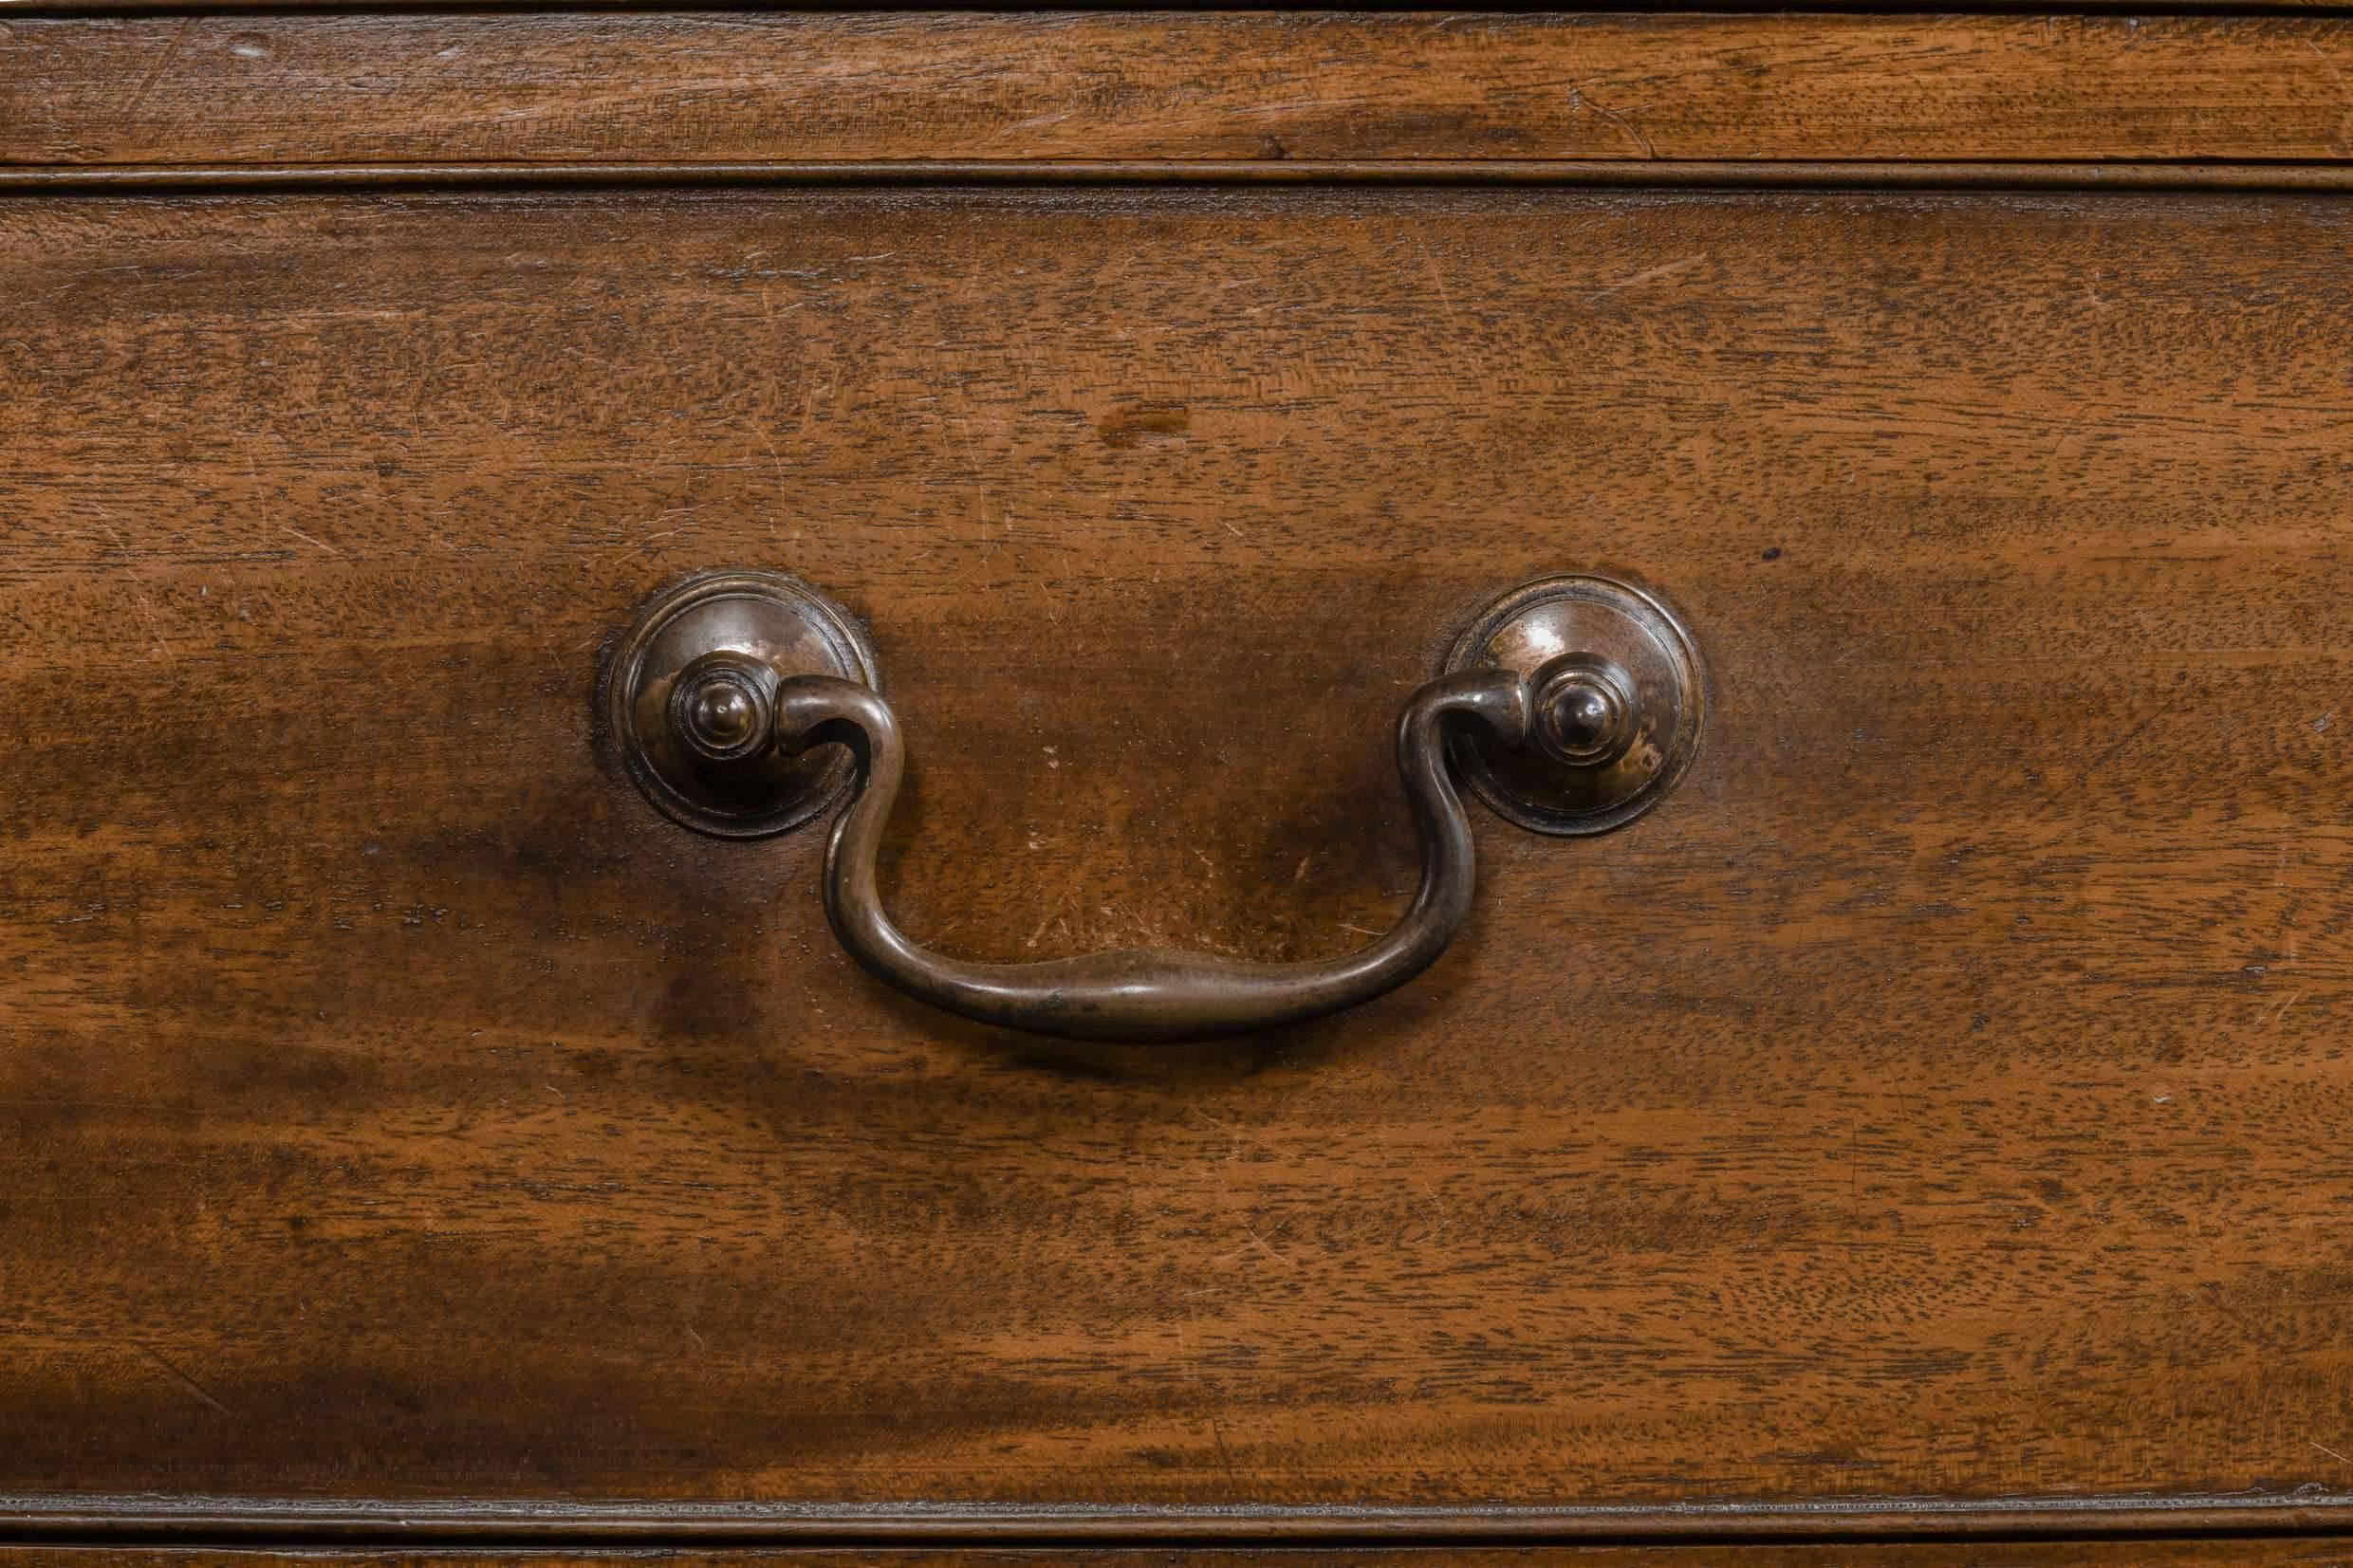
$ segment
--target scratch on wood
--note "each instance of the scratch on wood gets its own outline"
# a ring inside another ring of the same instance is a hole
[[[211,1408],[225,1414],[234,1414],[231,1408],[213,1394],[186,1372],[151,1346],[140,1344],[136,1347],[148,1358],[180,1384],[195,1397]]]
[[[1595,291],[1587,296],[1587,303],[1595,302],[1620,291],[1676,277],[1707,260],[1704,255],[1695,255],[1655,267]]]
[[[1637,127],[1626,114],[1606,107],[1594,99],[1578,84],[1572,83],[1569,88],[1571,112],[1589,111],[1620,131],[1636,144],[1643,158],[1654,160],[1659,156],[1650,138]]]
[[[145,75],[123,112],[125,122],[134,121],[153,88],[181,48],[187,35],[196,19],[192,17],[183,17],[157,60]]]

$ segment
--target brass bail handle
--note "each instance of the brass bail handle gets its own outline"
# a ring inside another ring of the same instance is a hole
[[[1125,950],[1019,964],[969,963],[911,940],[888,916],[877,887],[876,858],[904,773],[904,746],[865,637],[846,613],[798,581],[768,572],[719,572],[689,578],[648,604],[616,653],[607,690],[612,733],[630,774],[654,804],[683,824],[722,837],[762,837],[803,823],[846,801],[830,833],[824,873],[825,905],[835,935],[866,970],[910,996],[970,1019],[1034,1033],[1104,1042],[1182,1042],[1248,1032],[1342,1011],[1401,986],[1438,959],[1467,918],[1475,888],[1474,845],[1454,777],[1457,769],[1498,814],[1535,832],[1583,836],[1618,826],[1657,803],[1689,766],[1705,714],[1705,683],[1695,646],[1682,622],[1657,597],[1614,580],[1580,574],[1543,578],[1497,600],[1456,639],[1444,671],[1407,697],[1397,724],[1397,763],[1422,848],[1422,882],[1390,931],[1352,953],[1322,961],[1269,965],[1179,950]]]

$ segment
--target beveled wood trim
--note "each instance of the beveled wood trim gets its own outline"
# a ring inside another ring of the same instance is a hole
[[[0,32],[0,166],[76,168],[947,162],[1136,160],[1339,164],[1372,161],[2352,162],[2353,20],[2329,17],[1845,14],[1294,12],[490,12],[9,17]]]
[[[1812,1503],[1491,1508],[1381,1506],[1186,1508],[1161,1507],[766,1504],[749,1502],[678,1503],[279,1500],[138,1496],[0,1497],[0,1543],[40,1540],[292,1544],[336,1542],[599,1544],[603,1543],[1211,1543],[1252,1540],[1304,1543],[1590,1543],[1699,1540],[1720,1543],[1860,1540],[2116,1539],[2227,1535],[2353,1535],[2353,1494],[1996,1499],[1830,1500]]]
[[[1070,160],[1051,162],[881,162],[696,164],[578,164],[522,167],[507,164],[353,165],[298,168],[137,166],[106,169],[0,168],[0,194],[405,192],[606,188],[1072,186],[1266,186],[1485,187],[1830,191],[1843,190],[2325,194],[2353,192],[2353,164],[2139,164],[1978,162],[1881,164],[1857,161],[1791,162],[1468,160],[1442,164],[1362,160],[1312,165],[1246,161]]]
[[[1752,1542],[1732,1546],[1671,1541],[1496,1546],[1396,1543],[1344,1546],[1231,1543],[1178,1548],[1095,1543],[1045,1546],[975,1544],[824,1545],[418,1546],[350,1544],[321,1546],[27,1543],[0,1546],[0,1568],[267,1568],[290,1562],[323,1568],[585,1568],[658,1561],[670,1568],[1023,1568],[1069,1563],[1074,1568],[1638,1568],[1699,1560],[1739,1568],[2254,1568],[2260,1563],[2312,1568],[2353,1561],[2353,1540],[2321,1536],[2233,1536],[2114,1540]]]
[[[417,0],[0,0],[0,17],[80,18],[228,15],[336,16],[432,13],[492,13],[513,17],[543,13],[614,14],[678,11],[676,0],[454,0],[421,6]],[[2131,0],[2077,0],[2067,14],[2126,12],[2142,17],[2307,17],[2353,13],[2353,0],[2179,0],[2158,7],[2135,6]],[[1780,15],[1793,9],[1765,0],[1650,0],[1637,7],[1602,0],[1541,5],[1510,0],[1480,8],[1483,14],[1501,16],[1530,14],[1581,15],[1621,13],[1633,9],[1646,14]],[[1028,15],[1134,12],[1141,8],[1117,0],[1074,0],[1048,6],[1011,0],[978,0],[958,9],[975,14]],[[780,14],[842,9],[802,0],[701,0],[692,8],[698,13]],[[1918,0],[1813,0],[1803,11],[1825,16],[1914,13]],[[2044,15],[2051,10],[2046,0],[1973,0],[1936,12],[1947,17]],[[1238,9],[1216,0],[1169,0],[1149,9],[1162,14],[1206,13]],[[1369,0],[1351,9],[1361,14],[1406,13],[1428,9],[1410,0]],[[1323,8],[1291,0],[1249,8],[1269,14],[1311,12]],[[899,0],[893,4],[858,8],[873,13],[919,12],[929,8]]]

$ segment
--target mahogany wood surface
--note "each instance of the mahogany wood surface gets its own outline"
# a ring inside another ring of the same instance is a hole
[[[2353,18],[2106,15],[1203,13],[503,13],[267,14],[0,19],[0,166],[503,164],[1086,160],[1701,160],[2345,161],[2353,153]]]
[[[2353,1482],[2353,1078],[2347,1078],[2353,208],[2312,198],[1277,190],[17,199],[0,215],[0,1492],[898,1503],[1505,1505],[2307,1490],[2324,1502]],[[839,952],[818,908],[814,832],[755,846],[696,839],[649,810],[599,747],[599,651],[658,585],[717,564],[797,571],[868,620],[914,755],[884,887],[914,934],[989,960],[1170,943],[1279,958],[1336,952],[1388,920],[1415,868],[1386,735],[1397,703],[1487,598],[1540,572],[1603,567],[1656,585],[1688,615],[1712,664],[1715,714],[1681,791],[1623,833],[1563,842],[1478,819],[1479,903],[1456,950],[1399,994],[1336,1020],[1208,1048],[1063,1047],[952,1023],[878,987]]]

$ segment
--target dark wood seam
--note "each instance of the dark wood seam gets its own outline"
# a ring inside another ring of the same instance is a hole
[[[176,16],[402,14],[420,16],[565,14],[589,12],[693,13],[806,13],[867,10],[884,13],[936,9],[913,4],[831,6],[756,0],[695,0],[669,4],[658,0],[487,0],[473,4],[419,4],[413,0],[92,0],[88,3],[11,5],[0,0],[0,18],[64,20],[136,16]],[[1475,8],[1478,13],[1497,15],[1631,15],[1663,13],[1734,16],[1935,16],[1943,18],[2126,14],[2146,18],[2208,17],[2260,19],[2316,19],[2353,14],[2353,0],[2320,0],[2305,5],[2219,0],[2177,0],[2157,7],[2133,6],[2129,0],[2080,0],[2063,7],[2030,0],[1975,0],[1950,8],[1893,7],[1869,0],[1823,0],[1799,8],[1772,5],[1769,0],[1650,0],[1641,4],[1492,4]],[[1344,6],[1225,5],[1188,0],[1146,7],[1098,0],[1045,5],[975,0],[952,9],[1001,15],[1121,12],[1420,13],[1435,9],[1424,0],[1376,0]]]
[[[887,1509],[732,1503],[400,1503],[381,1501],[324,1503],[129,1497],[0,1498],[0,1544],[159,1542],[195,1545],[409,1544],[423,1541],[451,1546],[584,1546],[627,1544],[925,1544],[1203,1546],[1254,1541],[1325,1545],[1620,1544],[1687,1541],[1722,1545],[1851,1541],[2033,1541],[2202,1537],[2353,1536],[2353,1494],[2224,1497],[1955,1500],[1566,1508],[1373,1508],[1094,1509],[959,1506]]]
[[[0,166],[0,194],[156,194],[637,188],[1285,185],[1773,190],[1881,190],[2327,194],[2353,192],[2353,163],[2117,163],[1655,160],[1429,160],[1350,161],[1157,160],[1083,161],[485,164],[284,166]]]

